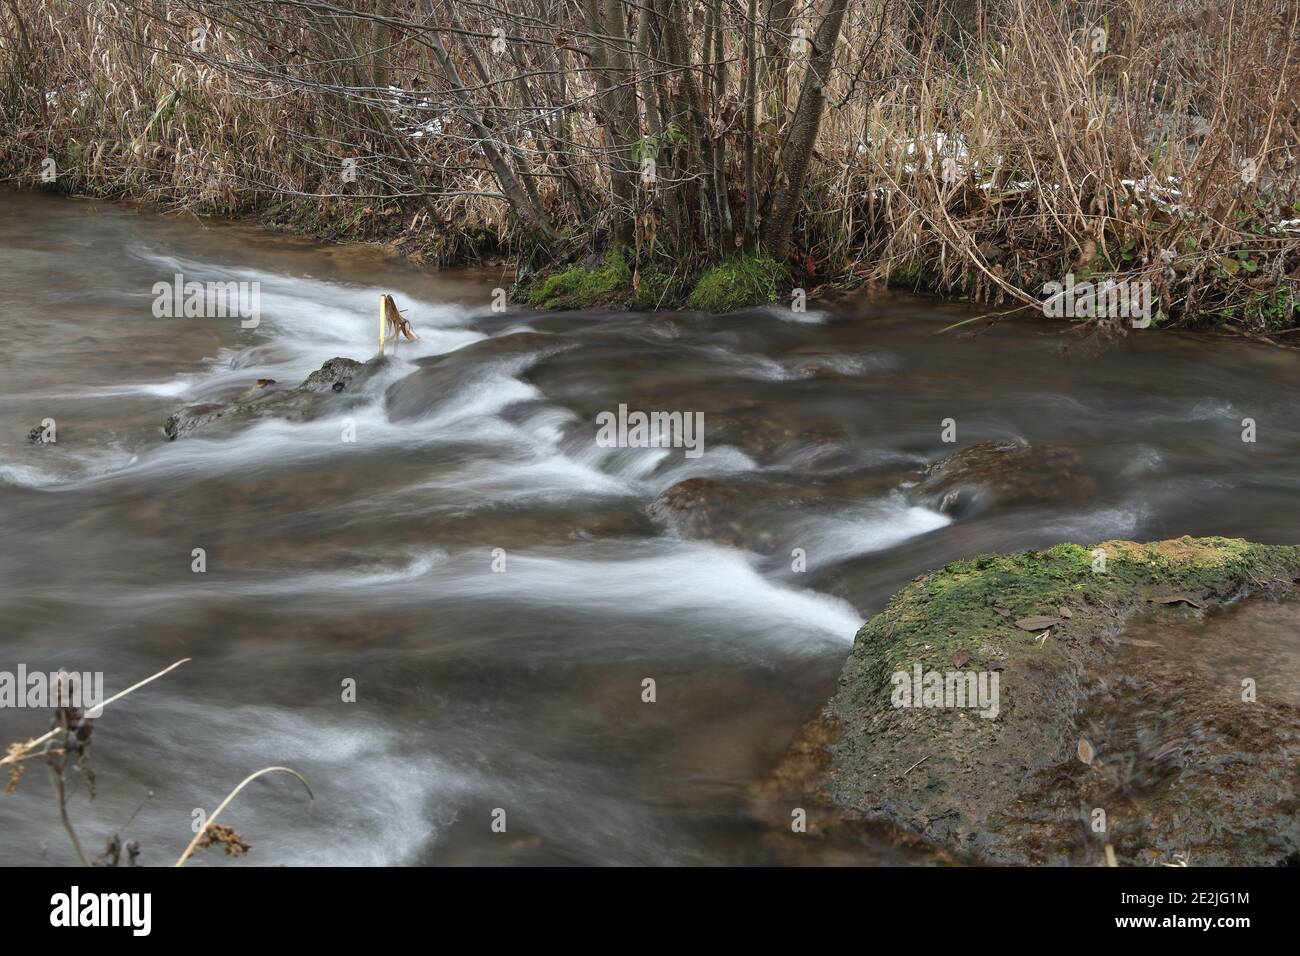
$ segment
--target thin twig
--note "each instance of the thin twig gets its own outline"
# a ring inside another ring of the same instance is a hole
[[[250,783],[259,777],[272,772],[282,772],[290,774],[298,779],[307,791],[309,798],[314,800],[314,796],[306,779],[298,772],[290,768],[278,766],[271,766],[258,771],[245,778],[218,806],[196,834],[174,865],[176,867],[181,867],[193,852],[205,833],[215,822],[218,816],[233,799]]]
[[[899,779],[905,777],[914,769],[930,757],[931,755],[927,754],[911,766],[904,773]]]
[[[21,745],[20,749],[9,751],[0,761],[0,766],[14,763],[23,758],[35,748],[50,740],[64,728],[57,727],[40,737],[32,739]],[[189,662],[191,657],[179,660],[163,670],[117,694],[92,710],[102,712],[103,708],[123,698],[134,691],[148,684],[184,663]]]

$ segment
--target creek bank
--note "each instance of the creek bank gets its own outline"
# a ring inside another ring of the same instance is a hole
[[[762,252],[741,251],[691,276],[665,271],[654,262],[638,263],[633,251],[615,247],[602,256],[518,277],[514,291],[515,300],[542,309],[565,310],[604,308],[647,310],[687,308],[698,311],[720,314],[776,302],[791,286],[790,270]]]
[[[1045,799],[1054,781],[1079,769],[1104,775],[1105,759],[1081,741],[1080,716],[1095,684],[1113,656],[1117,638],[1135,613],[1168,606],[1162,613],[1195,613],[1248,596],[1277,599],[1295,595],[1300,579],[1300,547],[1259,545],[1235,538],[1184,538],[1148,544],[1112,540],[1090,548],[1068,543],[1043,551],[961,560],[911,582],[860,630],[825,716],[836,725],[824,772],[809,775],[806,786],[837,812],[889,823],[957,853],[1004,863],[1076,862],[1074,848],[1044,842],[1044,833],[1078,833],[1084,828],[1077,791]],[[1208,748],[1186,738],[1166,741],[1161,757],[1175,769],[1160,785],[1177,793],[1177,810],[1147,819],[1141,839],[1114,848],[1121,865],[1173,862],[1174,848],[1197,849],[1198,861],[1238,865],[1271,864],[1298,859],[1300,835],[1295,827],[1297,754],[1300,750],[1300,713],[1282,703],[1240,703],[1236,724],[1259,723],[1259,733],[1224,733],[1231,744]],[[999,676],[999,713],[989,720],[970,707],[894,706],[895,673],[911,674],[917,666],[925,673],[982,672]],[[1203,679],[1187,679],[1184,668],[1151,668],[1135,673],[1185,710],[1209,692]],[[1128,796],[1117,786],[1109,791],[1112,802]],[[1238,675],[1226,674],[1220,680],[1237,687]],[[1218,782],[1231,771],[1231,787]]]

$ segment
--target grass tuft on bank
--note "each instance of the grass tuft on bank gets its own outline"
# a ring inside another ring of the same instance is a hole
[[[630,293],[632,284],[632,271],[621,248],[608,251],[600,265],[575,263],[556,271],[539,275],[525,283],[517,291],[517,298],[536,307],[550,309],[580,309],[622,305]]]
[[[718,314],[777,301],[790,281],[789,270],[763,253],[740,253],[702,272],[694,282],[684,281],[650,263],[637,264],[631,251],[618,248],[608,251],[601,260],[575,263],[521,280],[515,291],[515,299],[535,307],[554,310],[599,308],[666,309],[683,307]]]
[[[781,294],[782,287],[789,282],[789,272],[784,266],[763,253],[741,253],[702,273],[687,300],[689,308],[712,313],[725,313],[752,306],[775,302]]]

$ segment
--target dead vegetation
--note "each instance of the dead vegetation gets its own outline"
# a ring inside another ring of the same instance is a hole
[[[57,165],[56,189],[139,198],[222,216],[256,212],[269,221],[331,238],[383,240],[440,263],[509,255],[529,270],[627,249],[630,288],[670,302],[669,287],[724,260],[736,247],[763,248],[788,268],[788,283],[804,287],[886,280],[1006,307],[1040,304],[1043,283],[1065,278],[1151,283],[1158,324],[1218,324],[1272,337],[1296,332],[1300,255],[1300,7],[1288,0],[665,0],[634,4],[612,0],[446,3],[439,0],[356,0],[351,4],[17,0],[0,11],[0,119],[13,133],[0,148],[0,170],[17,183],[40,186],[47,158]]]
[[[74,774],[84,780],[90,799],[95,797],[95,775],[89,761],[89,748],[95,722],[106,708],[189,661],[185,658],[88,709],[73,705],[73,696],[60,689],[55,701],[64,705],[54,709],[53,729],[38,737],[9,744],[0,760],[0,766],[9,772],[5,795],[14,794],[23,779],[26,761],[42,757],[48,768],[61,824],[71,843],[82,866],[136,866],[142,849],[135,840],[123,841],[119,833],[113,833],[107,838],[105,851],[92,862],[86,853],[70,815],[68,798]],[[312,791],[306,779],[296,771],[286,767],[272,766],[252,773],[235,787],[203,822],[174,865],[179,868],[198,850],[215,845],[221,845],[228,856],[243,856],[252,847],[236,830],[215,821],[242,790],[255,780],[270,773],[283,773],[297,778],[312,799]]]

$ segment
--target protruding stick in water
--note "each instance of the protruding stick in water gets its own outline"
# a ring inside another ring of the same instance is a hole
[[[415,340],[419,337],[413,331],[409,323],[399,311],[391,294],[382,294],[380,305],[379,354],[383,356],[386,339],[390,336],[396,341],[403,337],[409,340]]]

